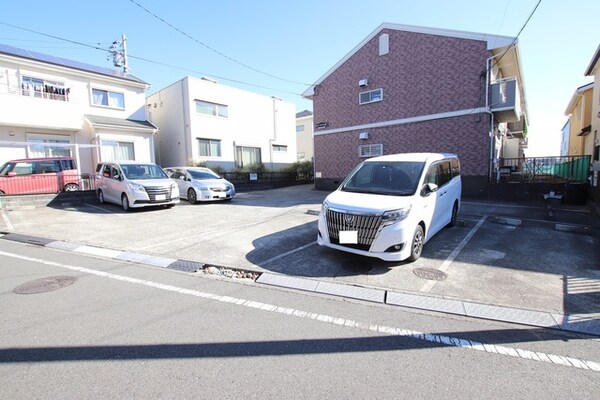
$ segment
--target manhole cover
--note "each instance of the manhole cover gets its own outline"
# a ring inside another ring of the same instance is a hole
[[[50,277],[31,281],[19,286],[13,290],[14,293],[19,294],[35,294],[53,291],[70,285],[75,282],[76,278],[71,276],[57,276],[55,277]]]
[[[372,268],[372,267],[369,262],[362,260],[347,260],[349,261],[344,261],[341,265],[342,268],[347,271],[355,273],[360,273],[369,272]]]
[[[446,279],[447,275],[443,272],[439,270],[431,268],[415,268],[414,270],[413,268],[413,273],[417,276],[424,279],[431,280],[436,280],[438,281]]]

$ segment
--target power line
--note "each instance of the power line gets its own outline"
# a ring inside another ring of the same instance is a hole
[[[510,48],[512,48],[516,42],[518,38],[529,22],[533,16],[537,9],[541,3],[542,0],[538,0],[538,2],[523,25],[517,34],[514,38],[512,42],[502,54],[493,64],[490,68],[490,70],[496,65],[498,64],[500,60],[504,57]]]
[[[242,81],[236,80],[202,72],[173,65],[129,54],[128,55],[129,58],[133,58],[142,61],[180,70],[191,72],[202,75],[209,75],[221,80],[258,88],[289,94],[297,96],[303,96],[299,93],[259,85]],[[58,40],[63,41],[98,50],[111,54],[111,50],[96,46],[64,38],[25,28],[4,22],[0,20],[0,24],[40,35]]]
[[[152,16],[176,31],[188,38],[220,56],[225,58],[235,63],[260,74],[279,80],[291,83],[307,86],[311,86],[311,84],[290,80],[273,75],[253,67],[237,60],[210,46],[178,28],[164,19],[154,13],[134,0],[128,0]]]

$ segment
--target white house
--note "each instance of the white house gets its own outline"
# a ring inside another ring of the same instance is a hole
[[[188,165],[194,163],[205,163],[210,166],[219,166],[227,170],[259,163],[270,169],[276,170],[282,166],[296,161],[295,113],[295,104],[273,97],[265,96],[220,84],[213,80],[188,76],[147,97],[148,117],[151,122],[160,128],[155,141],[157,162],[163,167]]]
[[[149,84],[127,73],[117,70],[95,66],[0,44],[0,127],[0,164],[11,159],[58,156],[75,156],[81,173],[92,173],[97,162],[119,159],[128,159],[140,161],[154,161],[153,137],[158,129],[146,120],[145,109],[145,91],[149,88]]]

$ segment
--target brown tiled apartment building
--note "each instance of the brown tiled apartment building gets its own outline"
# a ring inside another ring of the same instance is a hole
[[[446,152],[457,153],[461,159],[465,194],[477,195],[495,171],[499,157],[522,157],[526,141],[525,106],[517,46],[515,38],[383,23],[303,94],[313,101],[314,124],[315,182],[317,189],[332,190],[360,162],[369,156],[409,152]]]

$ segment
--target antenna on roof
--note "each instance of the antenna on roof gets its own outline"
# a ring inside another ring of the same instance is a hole
[[[109,49],[109,53],[108,60],[112,56],[114,66],[119,68],[123,67],[123,71],[127,73],[129,72],[127,60],[127,40],[125,34],[122,34],[122,37],[120,41],[117,40],[112,43]]]

